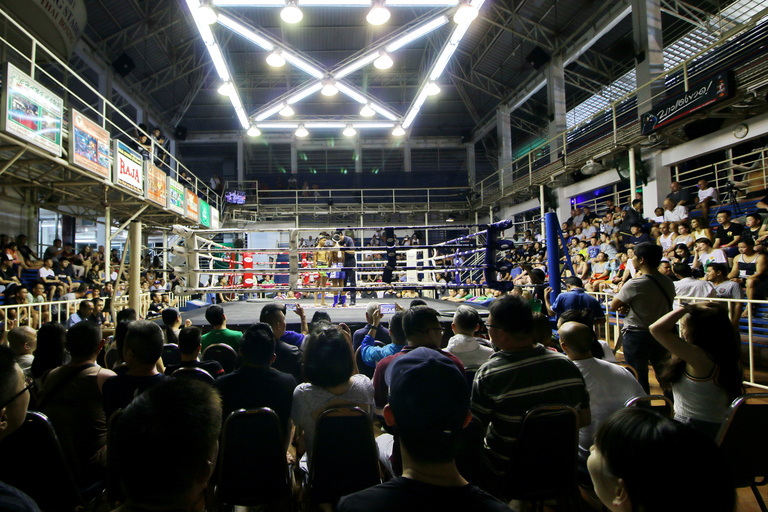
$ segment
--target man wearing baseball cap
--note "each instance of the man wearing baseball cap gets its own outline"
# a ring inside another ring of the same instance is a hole
[[[385,379],[389,389],[389,403],[384,409],[384,418],[389,426],[396,425],[400,437],[403,462],[403,475],[388,482],[342,498],[337,510],[341,512],[398,510],[398,512],[436,510],[510,511],[509,507],[465,480],[457,469],[455,459],[463,429],[471,420],[469,391],[465,378],[452,360],[431,348],[419,347],[393,360],[386,370]]]

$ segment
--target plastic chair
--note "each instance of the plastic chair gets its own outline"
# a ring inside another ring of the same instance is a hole
[[[214,360],[220,363],[226,374],[228,374],[235,370],[237,359],[237,354],[233,348],[225,344],[212,344],[203,351],[202,360]]]
[[[672,401],[664,395],[648,395],[646,396],[640,396],[631,398],[625,402],[624,407],[638,407],[650,409],[665,417],[672,419],[674,415],[674,407]]]
[[[181,353],[179,348],[177,344],[164,344],[161,357],[164,365],[166,367],[170,365],[181,364]]]
[[[638,380],[639,376],[636,369],[629,365],[629,364],[621,362],[617,362],[613,364],[616,364],[622,367],[634,376],[635,379]]]
[[[66,460],[53,427],[47,417],[41,413],[28,411],[24,422],[20,428],[0,443],[0,459],[7,462],[0,465],[0,480],[25,492],[44,510],[73,510],[77,507],[85,507],[89,501],[94,500],[103,490],[105,482],[100,482],[81,492]]]
[[[120,465],[118,454],[118,450],[115,449],[115,440],[118,434],[119,420],[124,410],[119,409],[110,416],[107,425],[107,480],[106,485],[107,499],[110,504],[114,505],[118,502],[124,502],[125,498],[122,490],[119,471]]]
[[[482,428],[482,422],[473,414],[470,423],[463,429],[460,442],[456,454],[455,461],[460,474],[470,482],[477,484],[481,474],[481,466],[484,464],[481,457],[484,444],[484,437],[485,433]]]
[[[230,414],[223,426],[221,447],[218,462],[218,484],[215,498],[219,508],[224,505],[257,506],[285,500],[290,504],[292,496],[292,478],[287,464],[284,437],[277,414],[269,408],[260,408],[253,410],[239,410]]]
[[[359,407],[340,407],[328,409],[321,414],[316,423],[312,455],[309,461],[309,473],[304,484],[308,503],[336,503],[341,497],[367,488],[380,483],[380,478],[377,449],[374,437],[371,416]]]
[[[515,443],[515,448],[506,471],[503,495],[506,501],[513,499],[536,502],[552,499],[558,500],[558,509],[581,510],[580,496],[577,481],[579,417],[575,409],[565,405],[543,405],[527,411]]]
[[[722,426],[717,438],[717,442],[732,474],[734,487],[738,488],[747,487],[751,488],[760,507],[763,512],[768,511],[757,487],[768,483],[768,443],[764,442],[765,433],[768,428],[768,403],[764,403],[768,398],[768,393],[746,394],[734,400],[729,410],[726,420]],[[755,400],[762,400],[762,403]]]
[[[172,377],[179,378],[192,379],[211,384],[215,382],[214,377],[209,373],[201,368],[193,367],[180,367],[172,373]]]

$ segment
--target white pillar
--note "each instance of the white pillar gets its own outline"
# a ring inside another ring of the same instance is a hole
[[[637,54],[635,55],[636,83],[638,89],[664,73],[664,66],[661,9],[660,0],[632,0],[632,10],[633,38]],[[657,80],[650,86],[638,90],[638,112],[639,116],[652,109],[652,98],[658,98],[659,94],[664,92],[664,80]]]
[[[245,164],[244,159],[244,140],[240,137],[237,142],[237,171],[236,169],[238,185],[242,186],[244,179]]]
[[[129,278],[129,306],[139,312],[140,310],[140,297],[141,289],[140,284],[142,236],[142,227],[140,221],[132,221],[129,227],[130,251]]]
[[[511,119],[509,109],[505,107],[501,107],[496,111],[497,127],[497,136],[499,151],[499,168],[502,169],[509,165],[512,161],[511,132]]]
[[[404,150],[404,172],[412,172],[411,159],[411,151],[410,140],[406,140],[403,148]]]
[[[359,132],[355,137],[355,152],[354,156],[355,162],[355,173],[362,173],[362,139]]]
[[[558,161],[558,154],[563,148],[562,137],[557,137],[566,130],[566,103],[563,58],[561,54],[557,54],[552,56],[547,64],[546,71],[549,124],[550,154],[550,162]]]
[[[476,185],[476,166],[475,151],[475,147],[473,143],[466,143],[465,146],[467,154],[467,162],[468,182],[468,186],[470,189],[474,189]]]

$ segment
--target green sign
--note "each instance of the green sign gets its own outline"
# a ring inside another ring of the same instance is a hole
[[[209,204],[204,200],[200,198],[200,223],[204,226],[209,228],[211,227],[210,208]]]

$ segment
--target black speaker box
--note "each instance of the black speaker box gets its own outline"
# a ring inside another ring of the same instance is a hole
[[[123,77],[125,77],[136,67],[132,59],[126,53],[122,53],[117,59],[113,61],[112,65],[116,73]]]
[[[177,141],[183,141],[186,139],[187,135],[187,128],[184,126],[179,125],[175,128],[174,132],[174,136]]]
[[[527,63],[537,70],[541,69],[550,59],[550,55],[544,50],[540,47],[537,46],[531,51],[525,59]]]

